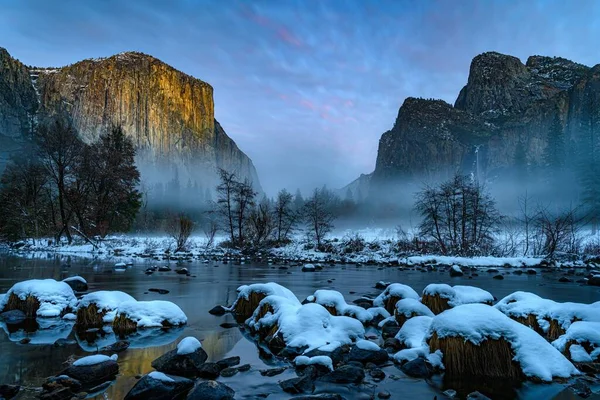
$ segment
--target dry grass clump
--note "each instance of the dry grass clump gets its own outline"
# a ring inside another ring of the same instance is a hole
[[[449,376],[501,378],[515,380],[524,380],[524,375],[518,363],[513,360],[514,354],[510,345],[507,341],[502,338],[498,340],[486,340],[478,345],[474,344],[462,337],[451,337],[439,338],[435,332],[429,340],[429,345],[431,352],[441,350],[443,354],[443,360],[445,368],[445,373]]]
[[[394,316],[399,327],[401,328],[408,319],[421,315],[413,311],[409,316],[407,316],[403,313],[398,313],[397,310],[394,312]]]
[[[425,294],[421,297],[421,302],[429,308],[436,315],[453,307],[449,306],[449,301],[447,298],[443,298],[438,294],[433,295]]]
[[[18,310],[23,312],[29,318],[35,318],[40,307],[40,303],[38,299],[32,295],[28,295],[25,300],[21,300],[18,296],[13,293],[11,293],[7,302],[2,312],[14,310]]]
[[[240,323],[244,323],[247,319],[251,317],[261,301],[266,297],[266,293],[256,292],[251,292],[248,297],[248,299],[242,296],[238,297],[238,298],[232,307],[232,311],[234,315],[236,322]]]
[[[384,302],[384,308],[391,314],[393,314],[395,310],[395,306],[398,301],[402,299],[402,297],[391,295],[393,296],[388,297]]]
[[[542,336],[546,336],[539,324],[537,318],[534,314],[528,314],[527,317],[517,317],[511,316],[511,319],[515,320],[515,321],[520,323],[533,329],[534,331]]]
[[[137,323],[128,318],[125,314],[121,313],[114,320],[112,325],[114,333],[120,336],[127,335],[136,331],[137,329]]]
[[[104,323],[103,319],[106,313],[105,309],[100,311],[95,303],[91,303],[88,307],[81,307],[77,310],[76,321],[78,328],[83,329],[94,328],[98,328],[103,327]]]
[[[520,323],[533,329],[537,333],[544,337],[551,342],[557,339],[561,336],[566,333],[565,329],[561,327],[561,326],[557,320],[549,318],[545,318],[543,319],[549,323],[549,328],[547,332],[544,332],[540,326],[538,321],[538,317],[534,314],[528,314],[527,317],[510,317],[514,320]],[[575,317],[571,322],[571,323],[581,320]]]

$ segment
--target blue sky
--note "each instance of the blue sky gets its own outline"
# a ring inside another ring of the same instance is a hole
[[[0,45],[26,64],[45,66],[62,66],[85,58],[107,56],[130,49],[148,53],[185,72],[210,83],[215,88],[215,115],[227,132],[254,161],[264,187],[270,194],[282,187],[307,190],[318,185],[340,187],[374,168],[379,136],[393,125],[399,107],[407,96],[440,98],[452,103],[467,79],[471,59],[479,53],[492,50],[514,55],[524,60],[534,54],[562,56],[591,66],[600,62],[597,41],[600,36],[600,1],[509,1],[431,1],[367,0],[229,1],[161,1],[1,0],[0,5]]]

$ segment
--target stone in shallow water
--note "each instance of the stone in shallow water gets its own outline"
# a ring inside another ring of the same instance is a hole
[[[385,363],[388,359],[388,354],[385,350],[381,349],[377,350],[369,350],[361,349],[356,346],[353,346],[349,354],[349,361],[358,361],[362,363],[366,363],[370,362],[376,364],[380,364]]]
[[[228,367],[224,369],[223,369],[220,374],[223,377],[231,377],[237,374],[238,373],[238,369],[234,367]]]
[[[220,368],[224,369],[229,367],[233,367],[239,364],[240,362],[240,357],[235,356],[233,357],[229,357],[216,362],[218,363],[217,364]]]
[[[279,382],[280,386],[284,392],[294,394],[299,394],[313,391],[315,386],[310,376],[302,376],[298,377],[289,379]]]
[[[287,367],[281,367],[277,368],[274,368],[260,371],[260,373],[262,376],[271,377],[278,375],[282,373],[287,370]]]
[[[324,394],[309,395],[299,396],[294,397],[290,400],[345,400],[345,398],[338,394],[332,394],[326,393]]]
[[[177,398],[191,389],[195,383],[192,380],[176,376],[159,373],[151,373],[141,378],[129,392],[125,397],[125,400],[144,400],[148,399],[161,400],[167,400]]]
[[[63,371],[61,375],[66,375],[79,381],[85,386],[95,384],[102,383],[108,381],[113,380],[118,373],[119,369],[117,362],[113,360],[108,360],[96,364],[88,365],[71,365]]]
[[[431,370],[423,358],[419,357],[406,363],[401,366],[401,369],[406,375],[417,378],[429,378],[432,374]]]
[[[234,399],[235,391],[229,387],[217,381],[212,380],[210,381],[205,381],[197,383],[196,385],[188,395],[187,400],[230,400]]]
[[[473,392],[467,395],[467,400],[491,400],[490,398],[477,391],[475,392]]]
[[[221,316],[227,313],[227,311],[223,306],[219,305],[218,305],[209,310],[209,314],[217,316]]]
[[[197,376],[200,368],[205,362],[208,357],[207,353],[201,348],[199,348],[195,351],[188,354],[177,354],[178,349],[171,350],[151,363],[152,367],[158,371],[179,376],[190,377]]]
[[[222,368],[220,367],[215,363],[211,362],[207,362],[202,365],[198,370],[197,376],[204,379],[216,379],[220,374]]]
[[[361,383],[365,376],[365,373],[363,369],[357,366],[351,365],[344,365],[326,375],[319,378],[320,381],[343,384],[354,383]]]

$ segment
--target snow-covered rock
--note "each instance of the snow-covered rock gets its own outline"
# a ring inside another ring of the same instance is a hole
[[[115,353],[111,357],[104,355],[98,354],[96,355],[88,356],[78,359],[71,365],[76,366],[87,366],[99,364],[106,361],[112,360],[117,362],[118,357]]]
[[[332,290],[317,290],[313,295],[309,297],[310,301],[319,304],[323,306],[334,315],[348,316],[356,319],[365,324],[369,323],[373,318],[373,314],[362,307],[354,305],[347,304],[343,296],[340,292]]]
[[[187,323],[187,317],[177,305],[171,302],[165,301],[156,300],[152,301],[130,301],[121,303],[117,311],[119,318],[125,318],[136,324],[138,328],[147,328],[169,326],[179,326]]]
[[[196,351],[203,346],[197,338],[189,336],[183,339],[177,346],[177,355],[183,355],[192,353]]]
[[[430,316],[416,316],[406,321],[400,329],[395,338],[398,339],[401,345],[408,348],[419,348],[427,345],[425,339],[428,333],[432,320],[433,314]]]
[[[294,359],[294,362],[296,366],[320,365],[325,367],[331,371],[333,371],[333,365],[331,357],[322,355],[324,356],[317,356],[311,357],[303,356],[299,356]]]
[[[444,357],[454,357],[458,359],[462,357],[472,357],[460,367],[454,363],[446,366],[446,373],[464,376],[467,372],[458,368],[480,371],[485,375],[486,368],[494,369],[495,373],[501,374],[511,372],[507,371],[497,372],[502,365],[512,365],[510,361],[515,361],[525,377],[538,379],[544,381],[550,381],[554,378],[567,378],[580,373],[559,351],[533,330],[511,319],[493,307],[482,304],[466,304],[443,312],[432,319],[427,338],[431,350],[441,350]],[[497,341],[504,341],[510,346],[511,354],[507,356],[504,352],[494,352],[489,346],[503,346]],[[452,346],[444,346],[445,339],[460,338],[459,342]],[[476,352],[483,346],[488,346],[486,351]],[[489,359],[490,353],[494,354],[499,359]],[[462,353],[468,346],[470,351]]]
[[[390,314],[394,312],[395,305],[397,301],[406,298],[410,298],[418,300],[419,296],[416,291],[409,286],[403,284],[397,283],[393,283],[388,286],[379,296],[374,299],[373,305],[379,307],[384,307]]]
[[[260,283],[240,286],[237,290],[238,295],[236,300],[230,309],[239,323],[245,322],[253,313],[263,299],[269,296],[277,296],[285,298],[300,306],[300,302],[296,296],[288,289],[274,282],[270,282],[268,283]]]
[[[58,317],[74,308],[77,300],[72,289],[67,283],[50,279],[41,280],[35,279],[21,282],[14,285],[9,290],[0,302],[0,310],[5,311],[11,296],[14,295],[21,301],[25,301],[30,296],[36,299],[39,303],[39,308],[27,310],[26,314],[30,316],[32,312],[39,317]]]
[[[83,277],[79,276],[74,276],[63,279],[63,282],[67,283],[74,291],[79,292],[83,292],[88,290],[88,286],[87,282]]]
[[[403,326],[405,321],[416,316],[424,316],[433,317],[434,315],[432,311],[428,307],[417,300],[412,298],[407,298],[398,301],[395,306],[394,316],[399,326]]]
[[[128,294],[120,291],[97,291],[84,295],[77,304],[77,310],[83,310],[91,305],[95,305],[99,314],[104,314],[102,318],[104,323],[110,323],[114,320],[117,310],[122,303],[129,302],[137,302],[134,298]]]
[[[447,309],[461,305],[479,303],[491,305],[495,299],[492,294],[482,289],[476,287],[459,285],[453,286],[445,284],[429,284],[423,291],[422,303],[426,305],[434,314],[438,314]]]
[[[600,322],[592,322],[578,321],[571,324],[565,333],[552,343],[558,350],[562,352],[574,362],[598,362],[600,359]]]

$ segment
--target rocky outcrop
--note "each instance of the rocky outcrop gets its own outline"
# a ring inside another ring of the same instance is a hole
[[[523,151],[530,165],[540,165],[552,122],[557,115],[564,129],[566,146],[574,146],[581,132],[581,126],[589,120],[591,110],[600,110],[600,65],[592,68],[561,58],[553,57],[531,56],[524,65],[518,58],[493,52],[477,55],[472,61],[467,84],[460,92],[454,106],[442,101],[408,98],[401,107],[393,128],[380,138],[376,167],[371,182],[371,187],[400,180],[413,180],[444,178],[459,169],[464,173],[476,173],[487,179],[497,177],[507,170],[516,168],[516,152]]]
[[[0,94],[0,127],[7,126],[7,135],[21,136],[27,126],[27,116],[37,109],[37,116],[40,120],[58,115],[68,115],[84,141],[91,142],[116,125],[120,125],[135,144],[138,152],[137,160],[144,180],[170,180],[175,173],[183,184],[189,180],[207,186],[214,184],[217,167],[238,173],[238,177],[250,179],[260,189],[257,174],[251,161],[226,134],[214,117],[213,88],[207,83],[179,71],[151,56],[135,52],[126,52],[106,58],[85,60],[59,69],[26,68],[16,61],[4,61],[0,75],[0,84],[9,87]],[[0,59],[12,60],[6,51],[0,53]],[[35,92],[39,93],[39,108]]]

